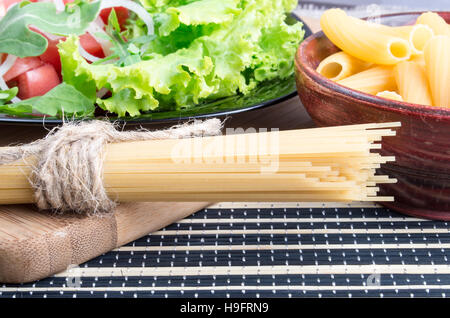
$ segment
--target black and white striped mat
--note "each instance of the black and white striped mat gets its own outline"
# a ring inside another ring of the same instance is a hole
[[[448,222],[437,222],[406,217],[369,203],[345,205],[341,204],[326,204],[287,203],[273,204],[251,203],[222,203],[210,207],[166,228],[53,277],[29,284],[0,286],[0,297],[226,297],[422,297],[426,296],[441,297],[450,296],[450,228]]]

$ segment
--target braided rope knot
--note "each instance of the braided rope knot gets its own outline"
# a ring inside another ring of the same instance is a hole
[[[97,121],[69,122],[60,127],[54,128],[45,138],[23,146],[0,149],[0,164],[7,164],[21,159],[26,161],[31,159],[35,160],[29,180],[34,192],[36,204],[39,209],[45,210],[50,209],[62,212],[73,211],[80,213],[96,214],[110,212],[115,209],[116,203],[108,197],[103,184],[103,176],[104,146],[108,143],[162,139],[173,139],[219,135],[222,127],[220,120],[216,119],[211,119],[204,121],[196,121],[182,125],[178,125],[166,130],[150,131],[141,129],[137,131],[118,131],[114,125],[107,121]]]

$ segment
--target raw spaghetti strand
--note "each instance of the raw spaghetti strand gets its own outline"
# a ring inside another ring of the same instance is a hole
[[[398,127],[400,123],[386,123],[254,133],[236,135],[214,136],[220,132],[221,122],[215,120],[184,127],[184,133],[177,132],[176,138],[202,136],[184,139],[169,139],[176,130],[149,132],[118,132],[110,123],[96,122],[77,124],[67,124],[58,131],[52,132],[48,138],[20,148],[0,148],[0,204],[37,203],[42,208],[50,208],[64,211],[73,210],[86,213],[111,211],[115,206],[114,202],[141,201],[299,201],[393,201],[392,197],[379,197],[377,184],[397,182],[385,175],[376,175],[376,169],[382,164],[396,159],[391,156],[382,156],[373,150],[381,148],[380,139],[395,135],[393,128]],[[43,194],[36,194],[29,180],[48,170],[35,170],[39,163],[47,161],[52,152],[43,154],[32,147],[42,148],[42,141],[47,149],[62,147],[57,153],[64,159],[54,161],[53,165],[58,166],[43,190],[45,204],[40,203]],[[84,160],[95,163],[80,170],[79,166]],[[51,138],[65,141],[60,145]],[[81,188],[92,189],[87,191],[74,191]],[[48,191],[57,188],[56,194]],[[103,193],[99,198],[95,196],[98,192]]]

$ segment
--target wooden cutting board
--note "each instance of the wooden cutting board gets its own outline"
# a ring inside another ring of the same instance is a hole
[[[205,207],[208,203],[180,203],[154,202],[152,203],[129,203],[120,205],[116,211],[109,216],[97,217],[90,217],[71,214],[53,214],[47,211],[42,212],[38,211],[32,205],[10,206],[0,206],[0,283],[18,283],[34,281],[51,275],[67,269],[69,265],[82,263],[122,245],[130,242],[179,220]]]

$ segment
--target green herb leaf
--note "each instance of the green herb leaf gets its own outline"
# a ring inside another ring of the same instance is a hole
[[[12,104],[0,105],[0,112],[4,112],[9,114],[16,115],[31,114],[33,110],[46,115],[54,116],[58,115],[84,117],[93,115],[95,107],[93,102],[72,86],[65,83],[62,83],[43,95],[44,96],[35,97]]]
[[[144,45],[155,39],[156,35],[148,36],[141,36],[134,39],[129,39],[125,41],[114,9],[112,9],[108,19],[108,23],[106,26],[106,35],[113,45],[111,49],[113,53],[107,57],[92,63],[95,65],[105,64],[107,62],[114,61],[113,65],[120,66],[129,66],[142,61],[142,55],[145,50],[140,48]]]
[[[48,44],[46,38],[38,33],[31,31],[28,27],[32,25],[43,31],[63,36],[74,34],[78,35],[83,34],[91,22],[95,20],[99,12],[100,6],[100,1],[90,3],[84,2],[76,3],[69,7],[67,5],[65,11],[57,13],[54,3],[41,2],[17,5],[13,6],[0,21],[0,53],[6,53],[15,55],[21,57],[34,56],[38,56],[45,52]]]
[[[0,90],[0,105],[1,105],[9,101],[14,98],[17,94],[18,92],[18,88],[16,87],[14,87],[7,90]]]
[[[122,31],[120,29],[120,25],[118,21],[117,15],[114,8],[113,8],[110,13],[108,18],[108,22],[107,27],[111,28],[116,31],[118,32]]]
[[[130,44],[125,41],[122,37],[120,27],[115,10],[112,9],[108,19],[108,23],[106,27],[107,32],[111,36],[111,40],[114,46],[111,50],[115,53],[114,55],[119,59],[114,63],[119,66],[125,66],[133,64],[140,61],[139,50],[135,51],[129,49]]]

